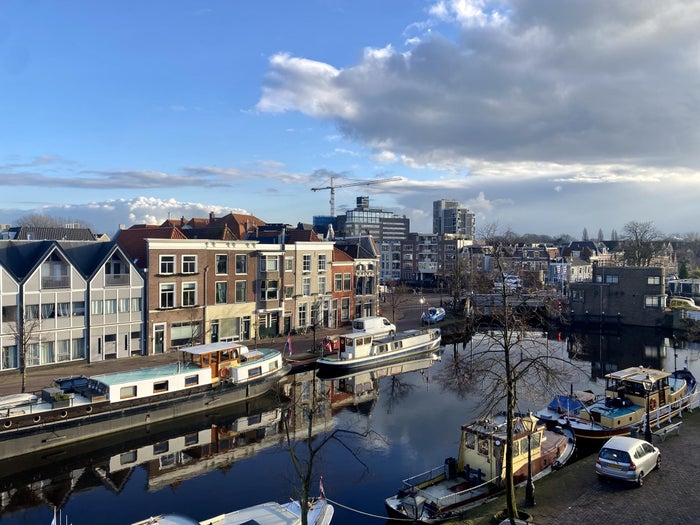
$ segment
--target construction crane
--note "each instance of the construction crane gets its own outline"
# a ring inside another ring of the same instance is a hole
[[[334,185],[334,178],[330,177],[330,186],[316,187],[310,189],[313,191],[330,190],[330,216],[335,218],[335,189],[347,187],[371,185],[402,180],[402,177],[395,177],[354,182],[345,184]]]

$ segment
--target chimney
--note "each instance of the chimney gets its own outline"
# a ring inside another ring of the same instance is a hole
[[[209,216],[209,222],[210,224],[214,222],[215,217],[215,213],[212,211],[210,211]]]

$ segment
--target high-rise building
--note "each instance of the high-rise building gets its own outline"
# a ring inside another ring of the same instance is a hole
[[[441,199],[433,202],[433,233],[438,234],[452,234],[462,236],[468,239],[474,239],[475,235],[475,214],[471,212],[466,208],[461,207],[458,201]]]

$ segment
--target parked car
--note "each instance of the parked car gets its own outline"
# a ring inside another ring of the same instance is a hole
[[[430,307],[427,311],[422,314],[421,318],[422,322],[430,324],[439,322],[445,319],[446,313],[444,308],[440,307]]]
[[[635,482],[638,486],[642,486],[644,477],[655,468],[660,468],[660,450],[646,441],[636,438],[621,436],[616,436],[609,439],[600,450],[596,463],[596,473],[601,476]]]
[[[696,305],[694,301],[690,298],[678,297],[672,297],[669,301],[668,307],[671,309],[680,309],[696,311],[700,311],[700,307]]]

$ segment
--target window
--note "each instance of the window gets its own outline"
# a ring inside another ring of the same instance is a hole
[[[57,308],[56,313],[57,317],[68,317],[71,315],[70,308],[70,303],[67,302],[57,303]]]
[[[260,298],[263,300],[278,300],[278,281],[274,280],[262,280],[261,283],[261,294]]]
[[[318,271],[321,272],[325,272],[326,268],[326,257],[328,257],[324,254],[320,254],[318,257]]]
[[[247,265],[248,259],[247,255],[243,254],[237,254],[235,257],[235,274],[245,274],[248,272]]]
[[[647,279],[647,284],[650,285],[657,285],[661,284],[661,277],[659,276],[649,276]]]
[[[303,277],[302,280],[302,295],[306,296],[310,296],[311,294],[311,278],[309,277]]]
[[[292,285],[286,285],[284,289],[285,297],[287,299],[289,299],[293,297],[294,291],[294,286]]]
[[[326,286],[326,278],[324,275],[323,277],[319,277],[318,282],[318,292],[320,295],[324,295],[327,293]]]
[[[141,297],[131,298],[131,311],[134,312],[140,312],[142,308],[141,307],[141,303],[142,299]]]
[[[193,344],[198,338],[200,333],[200,326],[199,321],[195,321],[191,322],[175,322],[171,324],[171,329],[170,333],[172,346],[176,347]]]
[[[104,306],[105,314],[113,314],[117,313],[117,300],[115,299],[108,299],[104,301]]]
[[[341,321],[345,322],[349,321],[350,313],[350,298],[342,298],[341,301]]]
[[[278,271],[278,258],[275,256],[262,256],[262,272],[274,272]]]
[[[168,385],[168,381],[166,380],[162,380],[164,381],[160,381],[154,382],[153,388],[153,392],[155,393],[159,393],[166,392],[169,390]]]
[[[193,274],[197,272],[197,255],[182,255],[182,274]]]
[[[343,276],[343,290],[348,291],[352,290],[352,285],[351,287],[352,282],[350,273],[344,273]]]
[[[175,255],[160,255],[160,274],[175,274]]]
[[[228,256],[225,254],[218,254],[215,256],[216,262],[216,275],[224,275],[228,274]]]
[[[77,301],[72,303],[72,314],[75,316],[84,316],[85,314],[85,302],[83,301]]]
[[[286,257],[284,262],[285,266],[285,271],[289,272],[293,271],[293,258],[291,257]]]
[[[55,305],[51,303],[45,303],[41,305],[41,318],[44,319],[50,319],[55,317]]]
[[[228,283],[225,281],[215,282],[215,300],[216,304],[224,304],[227,302],[228,290]]]
[[[137,393],[137,388],[134,384],[133,386],[129,386],[121,387],[120,390],[120,399],[124,399],[136,397]]]
[[[309,254],[305,254],[303,255],[302,266],[302,270],[305,274],[311,271],[311,255]]]
[[[645,308],[659,308],[661,304],[661,298],[658,296],[645,296]]]
[[[182,284],[182,306],[187,307],[196,306],[196,282],[187,282]]]
[[[342,291],[343,287],[343,278],[342,274],[338,274],[340,273],[334,275],[334,291]]]
[[[130,304],[130,299],[128,298],[121,298],[123,299],[119,299],[119,313],[124,313],[129,312]]]
[[[246,302],[247,296],[247,281],[236,281],[235,286],[235,303],[242,303]]]
[[[297,327],[306,327],[308,324],[308,310],[306,304],[300,304],[298,308],[298,322]]]
[[[163,309],[170,308],[174,308],[175,287],[175,283],[166,283],[160,285],[160,300],[159,307]]]
[[[606,275],[605,278],[605,283],[610,284],[615,284],[619,283],[619,276],[617,275]]]
[[[199,384],[199,377],[200,376],[196,375],[185,376],[185,386],[187,387],[191,387]]]
[[[92,300],[91,303],[91,315],[101,315],[103,312],[103,301],[101,300]]]

